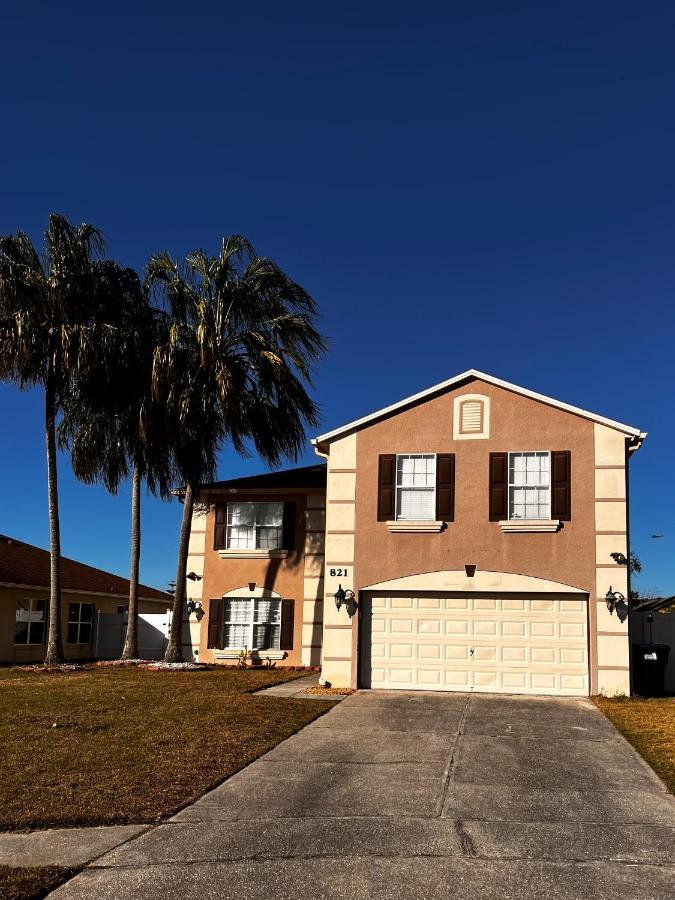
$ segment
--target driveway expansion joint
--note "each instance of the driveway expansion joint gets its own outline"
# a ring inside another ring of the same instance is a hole
[[[468,694],[464,703],[457,729],[455,740],[450,750],[449,756],[445,772],[440,796],[437,802],[437,808],[436,816],[441,816],[444,808],[448,792],[453,779],[456,766],[459,757],[459,753],[466,722],[468,717],[472,696]]]

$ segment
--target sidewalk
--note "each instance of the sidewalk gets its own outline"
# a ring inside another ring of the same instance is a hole
[[[305,690],[318,684],[319,682],[319,674],[315,673],[305,677],[294,680],[256,691],[256,695],[264,695],[268,696],[312,700],[317,699],[321,700],[332,699],[325,696],[308,694],[302,694]]]
[[[102,855],[136,837],[151,827],[150,825],[127,825],[78,828],[50,829],[26,833],[0,833],[0,865],[16,867],[31,867],[56,866],[77,868],[85,865]]]

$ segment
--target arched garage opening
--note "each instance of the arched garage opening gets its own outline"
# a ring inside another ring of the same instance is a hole
[[[588,595],[577,587],[513,573],[478,572],[470,579],[463,570],[422,573],[370,586],[360,591],[361,616],[359,678],[361,686],[379,689],[429,690],[573,696],[589,695]]]

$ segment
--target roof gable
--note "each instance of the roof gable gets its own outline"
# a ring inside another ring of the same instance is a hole
[[[355,431],[458,386],[471,380],[480,380],[545,404],[617,430],[632,438],[636,450],[647,435],[637,428],[618,422],[511,383],[474,369],[470,369],[456,376],[400,401],[317,437],[312,440],[312,444],[316,447],[327,444],[347,434]]]

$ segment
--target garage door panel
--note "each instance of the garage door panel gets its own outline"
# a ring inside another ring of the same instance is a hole
[[[424,618],[419,620],[417,624],[417,631],[419,635],[424,636],[430,635],[437,636],[441,634],[443,629],[442,623],[440,619],[428,619]]]
[[[476,598],[474,601],[473,608],[474,612],[478,612],[487,610],[490,611],[495,611],[497,608],[497,598]]]
[[[438,595],[422,597],[374,597],[366,608],[371,610],[372,630],[370,683],[372,687],[430,690],[448,690],[588,696],[587,606],[585,601],[544,598],[474,597],[454,597]]]
[[[441,598],[419,598],[419,609],[424,610],[439,610],[443,608],[443,603]]]

